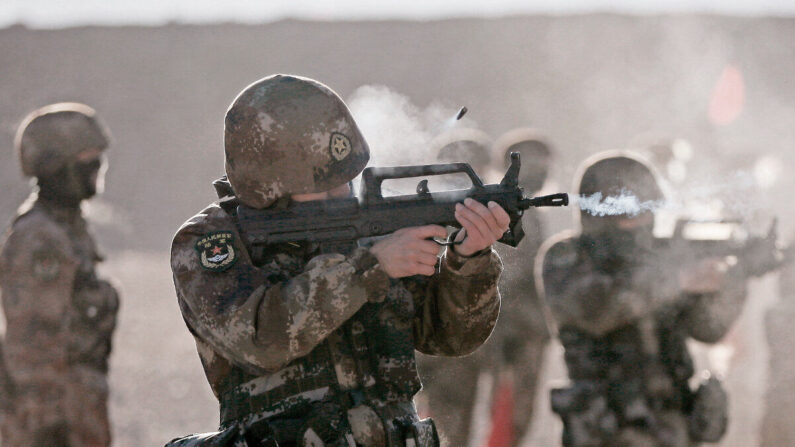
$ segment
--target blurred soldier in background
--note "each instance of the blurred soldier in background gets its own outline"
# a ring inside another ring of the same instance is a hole
[[[443,133],[431,142],[431,147],[437,151],[436,156],[437,161],[441,163],[451,163],[462,162],[469,163],[477,175],[483,177],[488,173],[491,168],[491,160],[489,149],[492,142],[491,137],[481,130],[470,128],[455,128],[451,130]]]
[[[81,213],[81,202],[95,195],[102,186],[103,151],[108,147],[108,133],[91,108],[77,103],[61,103],[44,107],[30,114],[20,126],[15,141],[24,174],[36,180],[36,190],[20,209],[5,239],[0,260],[0,285],[2,289],[2,303],[7,322],[4,356],[9,382],[10,406],[2,424],[2,442],[4,447],[55,446],[109,446],[111,434],[107,410],[108,386],[107,381],[108,361],[119,302],[117,292],[108,282],[97,277],[94,266],[102,260]]]
[[[417,395],[416,400],[419,412],[426,412],[433,417],[439,429],[442,445],[449,446],[466,446],[469,434],[472,430],[471,423],[473,407],[479,375],[488,362],[482,346],[478,351],[464,357],[451,358],[423,355],[417,355],[418,367],[423,388]],[[477,129],[467,128],[455,128],[434,139],[431,144],[432,148],[437,151],[437,160],[442,163],[468,162],[478,176],[485,176],[490,166],[490,155],[489,151],[492,141],[487,134]],[[445,179],[455,188],[467,188],[472,185],[468,178]]]
[[[592,215],[585,210],[580,212],[581,232],[561,234],[546,242],[540,254],[539,282],[558,328],[558,335],[565,349],[565,358],[571,386],[551,392],[552,408],[564,422],[563,446],[692,446],[701,441],[717,441],[724,435],[727,422],[726,394],[715,377],[708,377],[695,392],[687,384],[695,372],[686,344],[688,337],[710,344],[720,340],[740,313],[745,298],[744,279],[754,268],[737,259],[719,257],[691,259],[676,251],[656,249],[653,235],[654,213],[650,210],[631,213],[620,209],[610,215]],[[644,161],[630,154],[613,152],[598,155],[586,161],[577,185],[581,197],[601,193],[603,198],[622,194],[636,197],[639,203],[654,203],[664,198],[655,174]]]
[[[527,228],[524,238],[516,249],[500,246],[498,251],[506,267],[500,283],[501,311],[497,326],[486,346],[495,378],[495,398],[492,403],[492,424],[489,444],[500,446],[517,446],[530,426],[539,378],[543,365],[543,353],[550,336],[545,315],[545,307],[537,292],[534,274],[534,264],[539,249],[546,236],[544,223],[539,208],[529,208],[523,215],[523,228]],[[505,169],[510,165],[510,153],[517,152],[521,155],[520,185],[528,196],[536,196],[546,182],[553,157],[552,145],[539,131],[528,128],[517,128],[504,134],[495,142],[492,153],[502,164]],[[500,415],[511,420],[501,422]],[[509,392],[513,398],[505,400]]]
[[[765,412],[761,433],[761,446],[768,447],[790,446],[795,445],[795,425],[792,421],[792,416],[795,412],[795,336],[793,336],[793,321],[795,321],[795,265],[791,261],[781,270],[779,278],[779,300],[766,314],[766,333],[770,349],[770,369]],[[795,233],[789,240],[790,248],[795,240]],[[788,256],[792,257],[792,247]]]
[[[543,306],[536,292],[533,274],[534,259],[543,240],[543,227],[538,210],[533,208],[524,211],[523,222],[525,237],[516,249],[498,246],[497,250],[504,262],[512,267],[505,270],[500,283],[501,309],[497,326],[487,342],[476,352],[462,359],[448,359],[420,356],[420,369],[423,386],[420,396],[439,425],[441,433],[450,446],[463,446],[474,443],[475,424],[484,424],[487,428],[488,444],[500,446],[518,445],[529,426],[531,418],[544,347],[549,338]],[[529,196],[540,190],[546,179],[552,154],[551,147],[536,130],[521,128],[506,133],[491,146],[485,133],[471,129],[457,129],[434,141],[443,143],[438,152],[438,158],[445,162],[469,162],[477,173],[489,172],[489,161],[492,153],[497,159],[495,164],[506,170],[510,164],[510,152],[519,152],[521,156],[520,184]],[[473,416],[478,384],[490,390],[487,406],[491,409],[491,422],[476,420]]]
[[[378,240],[369,248],[353,243],[328,254],[315,243],[291,242],[268,245],[262,250],[252,250],[236,221],[238,206],[277,211],[293,203],[351,196],[350,182],[367,165],[369,148],[343,101],[325,85],[310,79],[276,74],[256,82],[241,92],[227,112],[225,126],[226,179],[215,183],[221,200],[184,223],[173,240],[171,262],[180,309],[194,339],[208,380],[220,404],[220,431],[172,440],[169,446],[400,446],[435,447],[439,441],[431,420],[420,420],[411,399],[421,386],[416,370],[415,349],[433,355],[461,356],[473,351],[486,340],[496,321],[499,305],[497,284],[502,265],[491,246],[508,229],[509,217],[502,208],[469,200],[457,206],[456,216],[464,229],[453,236],[459,243],[438,257],[439,246],[427,238],[448,236],[443,226],[408,227]]]

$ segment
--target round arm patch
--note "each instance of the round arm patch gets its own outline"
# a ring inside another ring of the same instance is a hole
[[[37,279],[46,282],[52,281],[58,277],[61,271],[61,262],[59,258],[49,250],[39,250],[34,253],[32,257],[32,275]]]
[[[198,254],[201,266],[205,269],[218,272],[224,271],[231,267],[237,260],[237,254],[234,247],[234,234],[230,231],[219,231],[217,232],[207,233],[198,240],[195,246]]]

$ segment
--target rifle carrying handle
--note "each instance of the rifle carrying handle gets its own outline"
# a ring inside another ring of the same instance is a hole
[[[362,174],[362,179],[360,195],[368,204],[383,198],[381,186],[384,180],[395,179],[463,173],[467,175],[472,183],[473,187],[483,187],[483,183],[468,163],[451,163],[447,164],[440,164],[408,166],[388,167],[370,167],[365,169]]]

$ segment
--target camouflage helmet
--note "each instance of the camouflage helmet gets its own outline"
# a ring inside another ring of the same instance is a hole
[[[600,204],[605,203],[605,198],[609,196],[615,197],[630,193],[636,197],[639,204],[664,200],[665,196],[658,174],[649,162],[636,153],[616,150],[598,153],[585,160],[580,166],[576,175],[573,189],[577,191],[582,199],[601,192],[602,198],[593,197]],[[603,224],[598,222],[605,220],[601,216],[590,213],[582,206],[573,208],[584,230],[593,231],[598,230]],[[634,209],[627,209],[628,213],[617,214],[616,217],[635,217],[634,212],[642,212],[654,210],[650,208],[642,207],[638,210]]]
[[[494,155],[499,158],[505,167],[510,166],[510,154],[514,152],[531,151],[543,153],[548,156],[552,156],[552,146],[543,134],[536,129],[523,127],[514,129],[507,132],[500,136],[495,142],[493,148]],[[521,161],[530,161],[524,159]]]
[[[632,193],[642,202],[659,200],[663,199],[664,195],[660,187],[658,175],[649,162],[638,155],[630,152],[620,151],[607,151],[595,155],[587,159],[580,168],[580,175],[576,176],[579,180],[576,189],[580,195],[591,195],[599,192],[605,195],[618,195],[623,192]]]
[[[109,143],[109,135],[107,129],[99,120],[93,108],[79,103],[57,103],[40,108],[29,114],[20,125],[15,137],[15,147],[18,153],[24,176],[43,177],[51,175],[60,169],[79,153],[90,148],[105,150]]]
[[[431,146],[437,150],[436,157],[438,161],[450,163],[451,162],[464,162],[472,164],[475,168],[488,166],[490,162],[489,149],[492,140],[486,133],[480,130],[472,128],[454,128],[437,136],[431,143]]]
[[[336,93],[318,81],[301,77],[277,74],[258,80],[244,89],[231,104],[225,116],[225,165],[228,178],[238,198],[247,205],[256,208],[266,207],[278,198],[292,195],[327,191],[353,179],[363,170],[369,159],[369,148],[346,105]]]
[[[510,153],[515,152],[522,154],[519,182],[521,186],[530,193],[540,190],[543,186],[549,174],[550,163],[552,154],[552,146],[540,132],[534,129],[522,127],[507,132],[498,138],[493,147],[492,152],[496,159],[494,164],[500,164],[506,169],[511,163]]]

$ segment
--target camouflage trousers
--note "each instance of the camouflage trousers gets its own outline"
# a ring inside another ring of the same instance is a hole
[[[3,447],[108,447],[111,442],[110,426],[107,409],[108,387],[105,374],[92,368],[78,366],[72,369],[64,376],[53,379],[58,386],[42,386],[35,384],[18,383],[10,407],[4,415],[0,428]]]

